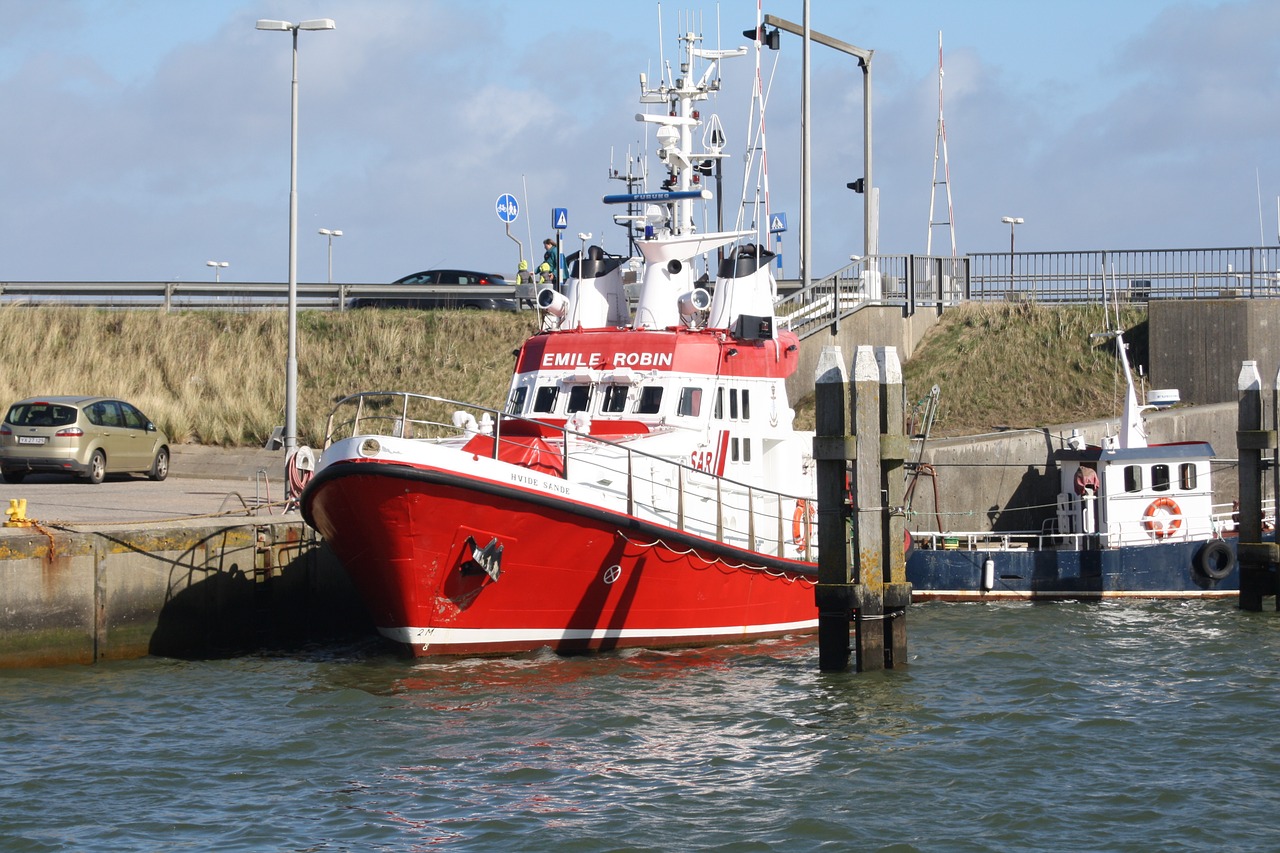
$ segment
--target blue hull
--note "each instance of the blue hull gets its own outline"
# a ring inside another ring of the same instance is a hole
[[[1239,569],[1236,560],[1236,538],[1215,540],[1230,549],[1230,560],[1207,561],[1206,542],[1170,543],[1103,550],[936,550],[915,548],[908,553],[906,570],[914,601],[1069,600],[1096,600],[1106,598],[1216,598],[1237,595],[1239,588]],[[991,559],[990,588],[984,589],[984,564]]]

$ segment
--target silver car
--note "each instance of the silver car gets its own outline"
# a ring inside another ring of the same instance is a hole
[[[139,410],[129,403],[113,398],[74,396],[51,396],[26,399],[12,405],[0,426],[0,474],[7,483],[18,483],[31,473],[69,473],[95,484],[101,483],[107,473],[144,473],[154,480],[165,480],[169,470],[170,454],[167,437]]]

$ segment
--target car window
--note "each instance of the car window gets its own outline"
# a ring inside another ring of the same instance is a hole
[[[62,426],[74,423],[78,414],[77,408],[57,404],[39,403],[19,404],[12,406],[6,416],[6,420],[10,423],[19,426]]]
[[[120,408],[125,426],[132,429],[146,430],[147,420],[143,414],[129,403],[120,402]]]
[[[118,403],[114,401],[103,401],[94,404],[87,408],[86,412],[91,423],[98,426],[111,427],[121,427],[123,422]]]
[[[447,271],[440,273],[439,284],[459,284],[464,283],[463,277],[460,273],[453,271]]]

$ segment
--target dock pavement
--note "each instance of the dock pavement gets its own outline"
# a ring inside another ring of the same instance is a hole
[[[224,448],[182,445],[172,448],[170,474],[164,482],[154,482],[142,475],[110,475],[98,486],[66,475],[31,475],[19,484],[0,483],[0,511],[9,508],[11,500],[26,499],[26,519],[51,527],[93,528],[97,526],[178,522],[221,517],[272,517],[276,520],[298,519],[297,513],[284,513],[284,452],[249,448]],[[29,528],[0,526],[0,535],[30,532]]]

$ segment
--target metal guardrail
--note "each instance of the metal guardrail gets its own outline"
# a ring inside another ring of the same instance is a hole
[[[121,308],[253,310],[288,307],[288,285],[284,283],[253,282],[241,283],[144,282],[0,282],[0,305],[63,305],[89,307]],[[536,298],[536,285],[456,285],[442,286],[335,283],[331,284],[297,283],[296,288],[298,308],[315,310],[342,310],[356,297],[395,299],[422,297],[451,297],[461,300],[470,297],[481,297],[530,301]]]
[[[804,337],[869,305],[900,305],[909,316],[920,308],[944,309],[967,301],[1027,301],[1045,304],[1101,304],[1103,292],[1138,304],[1151,299],[1280,298],[1280,247],[1240,247],[1236,248],[996,253],[976,253],[956,258],[918,255],[880,255],[863,258],[778,300],[778,319]],[[50,282],[0,282],[0,304],[57,304],[116,308],[205,309],[249,310],[284,307],[287,303],[286,283],[101,282]],[[481,296],[531,301],[536,297],[535,285],[422,286],[352,283],[297,283],[298,306],[303,309],[342,310],[352,298],[458,297]]]

